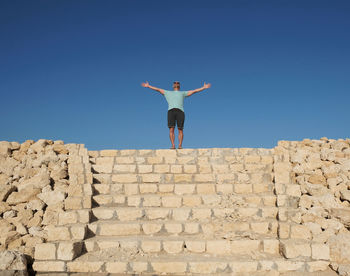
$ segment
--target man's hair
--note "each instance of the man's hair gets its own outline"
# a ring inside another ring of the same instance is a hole
[[[180,85],[180,82],[178,81],[174,81],[173,84],[177,84]]]

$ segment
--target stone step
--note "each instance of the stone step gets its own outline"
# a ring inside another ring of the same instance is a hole
[[[232,239],[243,238],[250,238],[254,239],[259,238],[273,238],[277,237],[277,233],[278,223],[273,220],[242,222],[223,221],[215,220],[204,222],[190,222],[182,220],[164,221],[149,221],[139,220],[123,221],[117,222],[113,220],[99,220],[89,224],[88,229],[95,235],[101,236],[116,235],[127,235],[134,236],[132,235],[157,236],[183,236],[187,235],[205,237],[209,238],[212,237],[228,238]]]
[[[148,257],[154,257],[154,254],[161,254],[165,255],[170,254],[179,254],[188,253],[191,255],[201,254],[207,256],[232,256],[251,257],[255,259],[280,256],[279,249],[279,240],[270,238],[251,240],[253,239],[239,239],[235,240],[219,239],[205,239],[188,235],[187,236],[169,237],[170,236],[162,237],[136,236],[132,237],[128,236],[122,236],[118,237],[112,236],[98,236],[85,240],[85,246],[88,252],[113,248],[118,249],[122,252],[124,250],[132,249],[137,252],[142,256],[145,254],[153,254]]]
[[[231,221],[241,222],[254,220],[255,221],[265,221],[268,219],[275,220],[278,212],[278,207],[247,207],[225,208],[206,208],[198,207],[192,208],[188,207],[176,208],[154,207],[99,207],[91,209],[93,214],[97,219],[113,219],[114,221],[139,220],[178,220],[197,221],[219,219],[223,219]]]
[[[263,167],[258,167],[254,170],[252,169],[239,172],[229,171],[225,173],[198,172],[192,173],[137,173],[136,171],[125,173],[112,173],[112,169],[108,170],[101,165],[92,165],[93,169],[93,179],[94,183],[187,183],[191,184],[196,183],[216,183],[220,184],[227,183],[235,183],[239,184],[254,183],[272,183],[272,166],[270,169]]]
[[[120,194],[99,194],[92,197],[95,206],[110,206],[121,207],[125,206],[144,207],[263,207],[276,207],[276,197],[272,195],[257,197],[259,196],[250,196],[244,197],[231,194],[226,195],[214,194],[205,194],[183,195],[170,195],[152,194],[132,195],[128,196]]]
[[[153,275],[222,275],[277,276],[281,273],[296,272],[292,275],[300,275],[304,272],[310,272],[326,270],[329,262],[319,262],[321,261],[307,262],[302,260],[292,261],[276,257],[258,260],[253,260],[250,258],[242,258],[203,256],[191,256],[187,255],[165,256],[158,256],[152,259],[145,257],[132,258],[134,260],[122,259],[115,249],[109,249],[107,250],[99,251],[88,253],[72,261],[66,263],[58,261],[57,262],[45,261],[34,261],[33,268],[37,271],[39,276],[43,272],[52,272],[63,271],[81,273],[96,273],[93,275],[105,275],[109,273],[115,273],[118,275],[132,274]]]
[[[223,194],[248,195],[258,197],[267,195],[274,196],[272,184],[264,184],[260,183],[250,184],[217,184],[213,183],[191,184],[180,183],[172,184],[133,184],[92,184],[94,194],[115,194],[122,195],[149,194],[174,195],[211,194]]]

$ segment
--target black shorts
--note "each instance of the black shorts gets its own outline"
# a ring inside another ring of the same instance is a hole
[[[168,123],[168,127],[171,128],[175,127],[175,123],[177,123],[178,130],[179,129],[183,129],[184,127],[185,114],[182,110],[177,108],[173,108],[173,109],[168,110],[168,117],[167,115]]]

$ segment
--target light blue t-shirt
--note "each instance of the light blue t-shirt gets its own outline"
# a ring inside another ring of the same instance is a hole
[[[164,95],[168,103],[168,110],[175,108],[182,109],[180,110],[184,111],[183,102],[184,104],[184,98],[187,97],[188,91],[179,91],[173,90],[175,91],[164,90],[163,88],[164,92]]]

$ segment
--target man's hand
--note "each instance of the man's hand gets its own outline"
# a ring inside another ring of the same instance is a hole
[[[209,83],[207,84],[204,82],[203,88],[206,89],[211,87],[211,84]]]
[[[143,87],[149,88],[150,86],[147,80],[146,82],[141,84]]]

